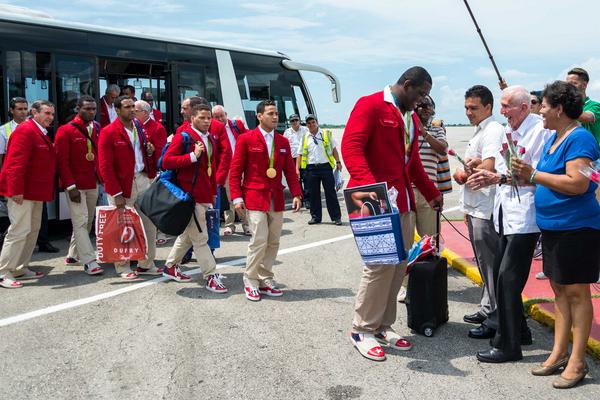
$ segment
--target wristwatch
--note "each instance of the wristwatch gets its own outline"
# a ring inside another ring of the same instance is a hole
[[[503,174],[501,174],[500,179],[499,185],[501,186],[502,184],[506,184],[508,182],[508,178],[507,175]]]

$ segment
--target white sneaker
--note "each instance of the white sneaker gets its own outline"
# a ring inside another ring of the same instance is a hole
[[[403,286],[401,286],[397,298],[398,302],[404,303],[406,298],[407,292],[406,288]]]
[[[397,350],[405,351],[410,350],[412,346],[411,342],[406,339],[391,329],[386,330],[388,331],[382,331],[374,335],[375,339],[381,344],[385,346],[388,346]]]
[[[351,341],[360,354],[366,358],[375,361],[382,361],[386,360],[386,355],[373,334],[367,333],[357,333],[351,332],[350,335]]]
[[[538,272],[535,276],[535,278],[539,280],[544,280],[549,278],[544,274],[544,272],[542,271],[540,272]]]
[[[103,273],[103,269],[95,260],[83,265],[84,266],[84,271],[89,275],[95,275]]]

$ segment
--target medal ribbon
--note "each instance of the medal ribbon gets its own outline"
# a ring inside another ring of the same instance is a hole
[[[92,125],[88,125],[87,132],[88,130],[87,146],[88,150],[88,154],[92,153],[92,138],[91,140],[92,134],[92,129],[93,131]]]
[[[210,140],[210,137],[207,136],[206,138],[207,148],[207,158],[208,156],[207,163],[207,171],[210,167],[211,169],[211,164],[212,148],[212,144]]]
[[[269,168],[273,168],[274,164],[274,154],[275,140],[273,136],[273,138],[272,145],[270,154],[269,167]]]

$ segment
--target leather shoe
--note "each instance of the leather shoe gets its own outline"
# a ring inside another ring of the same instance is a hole
[[[50,243],[46,243],[38,246],[38,252],[55,253],[57,253],[61,250]]]
[[[335,225],[339,226],[343,225],[342,221],[340,220],[342,219],[338,219],[333,221]]]
[[[319,224],[322,222],[313,218],[309,221],[308,222],[309,225]]]
[[[512,354],[506,353],[503,350],[495,348],[491,348],[490,350],[478,352],[476,356],[480,362],[489,363],[502,363],[510,361],[518,361],[522,359],[522,353],[520,352]]]
[[[467,323],[475,324],[479,324],[483,323],[486,319],[487,317],[479,311],[476,312],[476,313],[464,315],[463,320]]]
[[[479,339],[489,339],[494,337],[496,332],[496,330],[488,327],[487,326],[482,324],[479,327],[473,328],[469,330],[468,335],[470,338]]]

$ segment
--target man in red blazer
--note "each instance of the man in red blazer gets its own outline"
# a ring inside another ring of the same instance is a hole
[[[53,200],[56,167],[54,147],[46,131],[52,124],[55,112],[54,104],[44,100],[37,100],[31,106],[32,118],[20,124],[10,136],[3,167],[0,173],[0,194],[8,198],[8,212],[11,224],[7,232],[0,256],[0,286],[7,288],[20,288],[23,284],[15,279],[33,279],[42,277],[43,273],[29,270],[28,265],[35,246],[41,222],[43,202]]]
[[[96,255],[89,234],[93,223],[98,195],[97,185],[101,182],[98,164],[98,136],[100,128],[98,123],[94,121],[97,108],[95,100],[90,96],[82,96],[79,100],[77,106],[78,113],[71,122],[61,126],[58,130],[55,139],[55,146],[58,172],[61,186],[66,192],[73,230],[67,258],[67,265],[74,264],[79,261],[83,263],[85,272],[90,275],[101,274],[103,270],[96,261]]]
[[[230,173],[230,188],[236,212],[246,215],[252,234],[248,248],[247,260],[244,274],[245,296],[252,301],[259,301],[261,295],[280,296],[284,293],[274,283],[273,265],[278,251],[283,220],[284,202],[284,188],[281,177],[284,173],[293,198],[294,213],[301,209],[301,191],[288,140],[275,132],[278,121],[278,114],[275,102],[271,100],[260,101],[257,108],[258,127],[242,135],[238,138]]]
[[[157,166],[154,160],[155,147],[152,143],[146,140],[146,135],[140,123],[135,121],[135,101],[125,96],[119,96],[115,102],[118,118],[108,126],[101,130],[99,142],[99,161],[100,173],[105,183],[105,191],[108,195],[109,204],[119,207],[134,207],[137,199],[149,188],[151,181],[156,175]],[[156,248],[156,228],[145,214],[137,210],[142,220],[147,239],[148,247],[147,258],[139,262],[135,271],[130,270],[129,262],[115,263],[116,272],[124,279],[136,279],[138,274],[161,275],[162,269],[156,267],[154,263]]]
[[[196,203],[194,216],[183,233],[178,236],[168,257],[163,272],[163,276],[180,282],[191,281],[190,277],[184,274],[179,270],[179,266],[191,243],[205,280],[205,286],[207,290],[217,293],[226,293],[227,289],[222,283],[220,274],[216,273],[216,263],[208,246],[208,230],[206,220],[206,212],[209,207],[213,207],[216,196],[216,177],[213,169],[217,160],[216,151],[216,143],[209,131],[211,116],[210,106],[203,104],[198,104],[191,111],[191,122],[190,129],[185,131],[191,138],[194,145],[186,150],[183,145],[183,137],[180,133],[174,136],[163,158],[163,166],[167,169],[177,169],[177,182],[181,188],[192,195]],[[198,175],[194,183],[194,174]]]
[[[224,124],[232,153],[234,153],[236,142],[240,135],[248,131],[247,130],[243,122],[238,119],[233,120],[229,119],[226,110],[220,105],[215,105],[212,109],[213,120],[214,119]],[[230,192],[229,181],[227,178],[225,186],[225,192],[230,204],[230,210],[223,210],[224,220],[224,228],[223,235],[228,236],[235,232],[235,213]],[[242,220],[242,232],[246,235],[252,235],[246,220]]]
[[[387,182],[388,188],[394,187],[398,190],[397,205],[399,211],[405,250],[409,250],[413,243],[415,222],[414,217],[415,203],[411,182],[415,185],[434,209],[442,210],[442,196],[425,172],[418,153],[418,116],[413,111],[420,100],[429,93],[433,82],[429,73],[421,67],[413,67],[404,72],[396,84],[388,86],[381,91],[358,100],[349,118],[342,140],[342,155],[350,175],[348,187]],[[365,266],[356,298],[351,340],[360,353],[367,358],[379,361],[385,360],[385,354],[378,343],[400,350],[409,350],[413,345],[391,329],[396,319],[397,296],[406,272],[406,261],[396,265]]]
[[[144,92],[143,92],[141,96],[141,100],[143,100],[149,104],[151,108],[151,118],[158,123],[162,125],[163,123],[163,119],[162,112],[158,109],[153,107],[153,101],[154,101],[152,92],[148,91]]]
[[[102,128],[110,124],[117,118],[117,114],[114,106],[114,102],[120,94],[121,90],[119,86],[115,84],[111,84],[106,87],[105,94],[100,100],[100,124]]]
[[[152,107],[148,103],[142,100],[135,101],[135,116],[142,123],[146,138],[148,143],[152,143],[155,149],[152,155],[148,157],[149,162],[155,167],[157,168],[159,159],[167,142],[167,135],[166,130],[163,125],[151,118]]]

